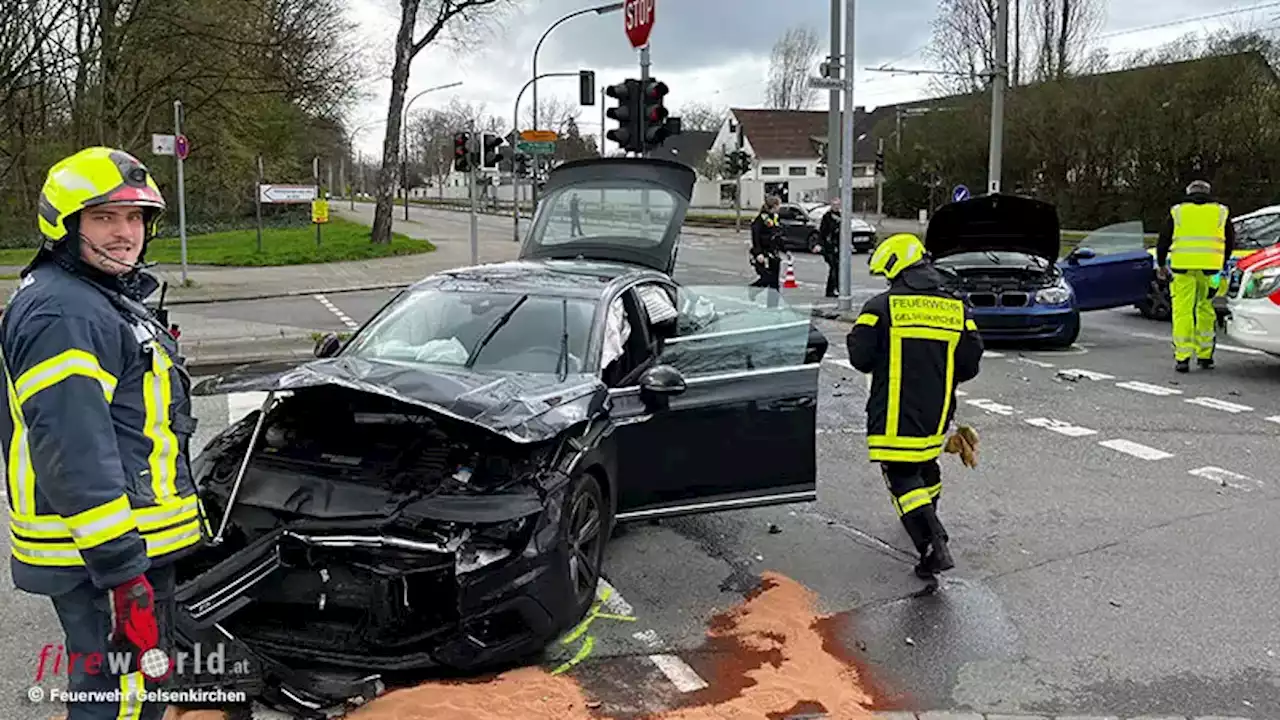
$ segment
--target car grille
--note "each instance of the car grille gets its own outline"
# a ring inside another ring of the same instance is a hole
[[[1029,294],[1022,292],[993,293],[989,292],[976,292],[968,294],[968,301],[971,307],[1024,307],[1028,304]]]

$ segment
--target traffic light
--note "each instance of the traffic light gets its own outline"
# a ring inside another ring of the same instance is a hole
[[[752,160],[750,154],[744,150],[735,150],[730,154],[732,165],[732,171],[735,176],[740,176],[746,174],[750,169]]]
[[[883,174],[885,169],[885,155],[883,149],[876,152],[875,169],[876,174]]]
[[[617,105],[606,112],[607,117],[618,122],[618,127],[606,132],[606,138],[618,144],[623,151],[641,152],[643,148],[639,130],[641,108],[640,95],[640,81],[633,79],[627,79],[623,83],[611,86],[606,89],[606,95],[617,100]]]
[[[453,135],[454,157],[454,169],[459,172],[469,172],[471,165],[471,160],[469,151],[470,137],[469,133],[465,132],[458,132]]]
[[[497,167],[500,159],[500,152],[496,150],[503,145],[504,139],[500,136],[495,134],[483,133],[483,151],[482,167],[489,168]]]
[[[661,146],[664,140],[672,134],[671,129],[667,123],[669,113],[664,104],[664,99],[669,91],[668,85],[660,81],[650,79],[644,88],[642,109],[645,129],[644,148],[648,150]]]

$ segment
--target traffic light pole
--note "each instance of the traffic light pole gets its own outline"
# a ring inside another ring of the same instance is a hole
[[[853,209],[852,184],[852,160],[854,152],[854,84],[855,0],[846,0],[844,58],[842,74],[844,80],[843,95],[843,115],[840,165],[841,169],[841,200],[842,208],[839,233],[839,285],[838,310],[847,312],[852,309],[852,265],[851,220]]]
[[[528,88],[542,78],[568,76],[579,77],[579,73],[557,72],[538,75],[526,82],[517,95],[514,105],[513,114],[513,128],[519,138],[519,127],[518,108],[524,93]],[[517,180],[515,170],[515,154],[519,150],[513,147],[512,164],[513,212],[513,241],[519,242],[519,195],[517,191]],[[536,161],[531,163],[533,176],[532,180],[534,193],[532,197],[536,198],[536,162],[537,154],[531,156]],[[536,211],[536,200],[533,210]]]
[[[469,163],[470,226],[471,265],[478,265],[478,205],[476,176],[477,166],[483,163],[484,158],[483,135],[476,135],[473,122],[471,140],[479,155],[478,162]]]
[[[650,49],[648,43],[640,49],[640,65],[641,75],[640,82],[641,96],[643,99],[650,77]],[[646,119],[644,111],[644,103],[642,99],[638,121],[638,125],[641,147],[640,157],[648,157],[648,151],[644,140],[646,137]],[[645,196],[647,200],[647,192]]]

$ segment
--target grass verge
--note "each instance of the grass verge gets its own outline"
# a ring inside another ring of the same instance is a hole
[[[262,251],[257,250],[257,230],[240,230],[188,236],[188,263],[194,265],[263,267],[362,260],[418,254],[435,250],[435,246],[427,241],[394,232],[392,242],[387,244],[374,244],[369,241],[370,228],[366,225],[331,216],[330,221],[321,227],[321,244],[317,247],[315,226],[292,228],[264,228],[262,235]],[[147,252],[147,261],[169,264],[181,263],[181,242],[176,237],[153,240]],[[34,256],[35,248],[0,249],[0,265],[13,266],[25,265]]]

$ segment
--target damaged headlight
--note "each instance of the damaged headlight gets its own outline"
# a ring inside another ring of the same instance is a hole
[[[1060,280],[1057,284],[1036,292],[1036,299],[1039,304],[1048,305],[1058,305],[1066,303],[1070,300],[1072,293],[1071,289],[1065,282]]]
[[[469,540],[458,549],[456,556],[456,571],[460,574],[473,572],[503,560],[517,552],[527,541],[529,517],[507,522],[473,528]]]
[[[1268,268],[1251,276],[1239,296],[1243,299],[1255,299],[1268,296],[1280,289],[1280,268]]]

